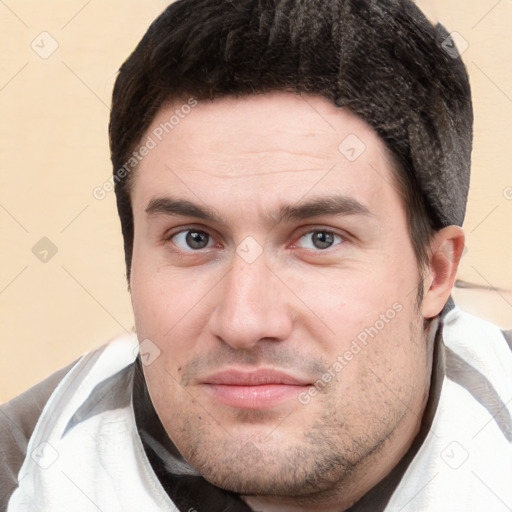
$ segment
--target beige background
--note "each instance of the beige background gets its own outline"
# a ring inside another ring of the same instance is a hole
[[[0,0],[0,133],[0,402],[8,399],[60,367],[133,326],[129,296],[126,290],[122,241],[113,192],[101,201],[94,198],[91,190],[106,181],[111,173],[107,140],[107,126],[111,90],[117,70],[152,21],[167,6],[168,1],[87,0]],[[512,328],[512,241],[510,224],[512,219],[512,46],[509,41],[512,24],[512,2],[505,0],[426,0],[417,2],[431,18],[442,22],[467,49],[462,53],[471,77],[476,115],[472,186],[466,223],[467,249],[459,275],[459,279],[499,290],[454,290],[454,295],[461,306],[504,327]],[[53,257],[47,242],[38,242],[45,236],[58,250]]]

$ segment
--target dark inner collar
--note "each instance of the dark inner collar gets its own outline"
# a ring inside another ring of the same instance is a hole
[[[196,473],[180,453],[166,432],[151,401],[144,377],[140,358],[136,359],[134,373],[133,402],[136,424],[145,452],[154,471],[164,489],[179,510],[185,512],[192,510],[199,512],[250,512],[251,510],[241,499],[238,495],[214,486]]]
[[[422,420],[420,430],[414,439],[412,445],[397,465],[392,469],[390,473],[365,495],[352,507],[347,512],[383,512],[410,464],[423,444],[431,429],[438,405],[445,373],[445,366],[444,343],[442,337],[443,319],[433,321],[439,322],[433,333],[435,337],[434,341],[433,362],[429,395]]]

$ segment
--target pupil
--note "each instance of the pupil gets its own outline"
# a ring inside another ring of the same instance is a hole
[[[203,232],[199,232],[191,231],[187,233],[186,239],[187,243],[191,248],[198,249],[205,248],[208,243],[208,235]]]
[[[313,242],[316,247],[322,249],[330,247],[334,241],[334,237],[332,233],[324,232],[315,232],[313,235]]]

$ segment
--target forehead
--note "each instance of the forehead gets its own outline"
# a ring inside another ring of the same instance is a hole
[[[137,165],[132,186],[132,203],[141,208],[157,195],[168,193],[197,201],[211,203],[214,207],[246,210],[250,205],[269,215],[271,207],[321,195],[339,193],[355,198],[372,209],[387,202],[400,203],[400,195],[394,178],[393,161],[385,145],[371,127],[347,109],[338,108],[324,98],[286,93],[270,93],[238,98],[230,97],[210,101],[182,100],[163,105],[141,140],[141,148],[145,145],[149,148]],[[228,195],[231,203],[225,202]]]

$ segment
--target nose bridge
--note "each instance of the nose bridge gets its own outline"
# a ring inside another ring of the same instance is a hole
[[[252,262],[247,262],[237,255],[234,259],[227,283],[226,290],[222,299],[222,308],[234,327],[239,323],[255,329],[257,323],[265,321],[268,312],[270,289],[272,288],[271,273],[263,256]]]
[[[210,324],[213,334],[235,348],[249,348],[262,339],[282,340],[287,337],[291,328],[291,319],[287,305],[286,297],[276,284],[276,278],[268,265],[266,258],[262,255],[254,261],[247,261],[236,253],[229,273],[225,277],[216,299],[217,303]]]

